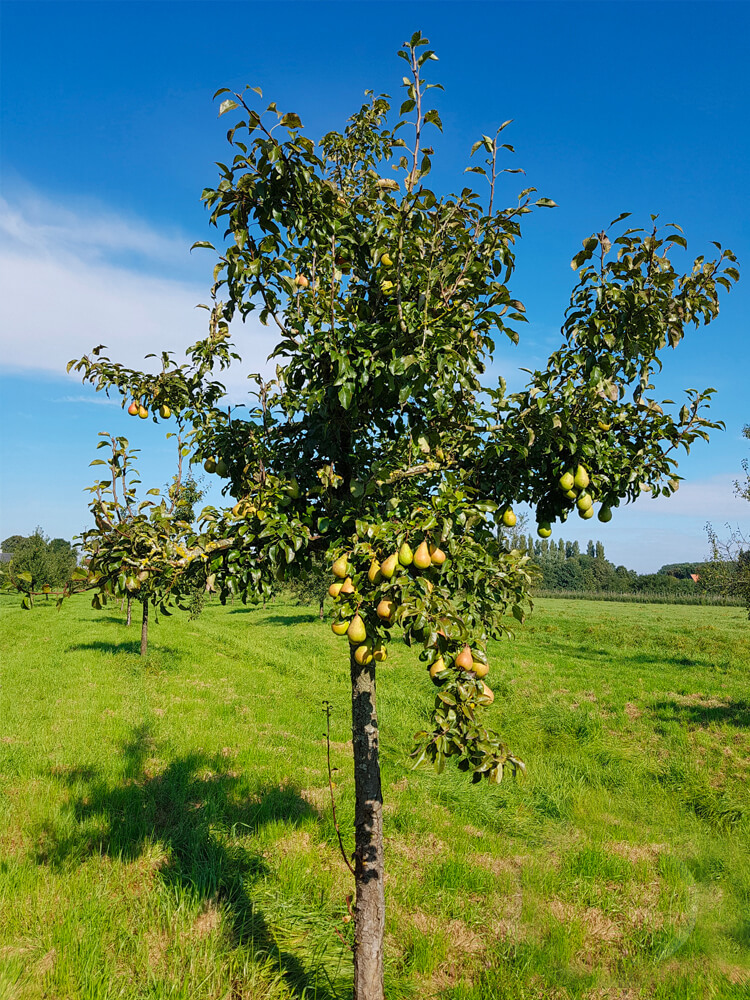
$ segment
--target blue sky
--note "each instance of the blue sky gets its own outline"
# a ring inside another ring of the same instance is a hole
[[[510,117],[515,121],[506,133],[527,176],[507,175],[503,192],[511,204],[521,186],[532,184],[561,207],[528,218],[513,289],[526,304],[530,321],[519,348],[501,347],[495,369],[519,385],[518,367],[539,365],[555,346],[574,276],[568,263],[584,238],[624,210],[645,225],[651,212],[683,225],[692,255],[709,251],[712,238],[734,249],[742,264],[750,260],[750,200],[745,182],[750,143],[747,49],[750,7],[746,2],[356,3],[4,2],[2,13],[2,181],[0,208],[0,322],[2,327],[0,539],[41,525],[51,536],[71,537],[88,523],[86,493],[98,430],[125,433],[142,452],[141,471],[145,486],[164,484],[173,470],[173,444],[164,440],[165,427],[133,419],[64,372],[67,360],[105,342],[114,357],[135,365],[149,350],[182,349],[200,335],[211,272],[210,254],[187,252],[193,241],[210,236],[199,192],[216,180],[215,160],[225,157],[224,127],[210,98],[219,86],[260,85],[266,98],[300,114],[310,137],[340,126],[370,88],[397,96],[402,72],[395,51],[419,27],[441,59],[431,72],[447,89],[436,98],[445,131],[437,140],[433,185],[447,190],[460,186],[473,139]],[[709,330],[695,332],[668,358],[657,395],[674,398],[684,387],[717,387],[712,414],[728,426],[682,462],[686,483],[670,502],[641,499],[606,526],[568,523],[560,533],[565,538],[600,536],[611,559],[642,571],[706,555],[705,521],[750,526],[750,511],[731,492],[749,447],[740,430],[750,419],[746,317],[750,312],[750,276],[745,274]],[[249,372],[262,367],[273,335],[251,323],[234,333]],[[232,400],[245,391],[241,373],[230,382]]]

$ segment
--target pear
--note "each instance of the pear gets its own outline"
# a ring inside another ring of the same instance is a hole
[[[347,576],[346,578],[340,586],[340,593],[346,595],[354,593],[355,591],[351,578]]]
[[[585,511],[593,507],[593,500],[589,493],[584,491],[579,496],[576,502],[576,505],[580,511]]]
[[[168,419],[171,415],[171,411],[170,407],[166,404],[162,404],[159,409],[160,416],[164,419]]]
[[[387,657],[387,651],[385,647],[382,643],[376,643],[373,649],[373,657],[376,662],[380,662],[384,661]]]
[[[575,489],[571,489],[571,490],[566,491],[565,496],[570,499],[573,500],[577,499],[578,494],[576,490]]]
[[[590,478],[586,468],[579,464],[574,477],[574,485],[579,489],[586,489],[590,483]]]
[[[395,572],[398,561],[398,555],[395,553],[388,557],[381,563],[380,570],[383,577],[387,579],[391,579]]]
[[[341,621],[335,621],[332,625],[332,630],[335,634],[340,636],[345,634],[347,632],[350,622],[343,620]]]
[[[414,554],[413,563],[415,567],[421,570],[427,569],[431,565],[432,561],[427,543],[423,540]]]
[[[495,698],[494,692],[487,685],[483,683],[482,687],[483,689],[482,693],[481,698],[482,703],[487,704],[491,704],[494,702]]]
[[[512,509],[508,508],[504,512],[502,516],[502,521],[503,525],[510,528],[515,526],[517,522],[517,518],[515,514]]]
[[[551,527],[549,522],[542,522],[538,525],[537,532],[538,536],[542,538],[548,538],[552,535]]]
[[[489,673],[489,664],[477,660],[473,660],[471,670],[479,680],[483,678]]]
[[[147,419],[149,414],[148,410],[141,404],[138,409],[138,416],[142,419]]]
[[[343,586],[342,582],[338,582],[331,585],[328,590],[329,595],[333,598],[337,598]]]
[[[461,669],[468,671],[472,670],[474,660],[473,659],[471,648],[466,644],[456,657],[455,660],[455,665]]]
[[[228,477],[228,467],[226,463],[222,457],[216,463],[216,472],[218,476],[223,477]]]
[[[358,613],[352,620],[348,628],[347,633],[350,643],[354,645],[358,645],[365,642],[367,635],[365,624],[361,617]]]
[[[574,473],[567,471],[559,478],[559,483],[560,489],[564,492],[570,491],[575,484]]]
[[[593,517],[594,511],[593,507],[589,507],[588,509],[583,510],[579,510],[579,516],[583,519],[589,519]]]
[[[333,574],[341,579],[347,578],[347,555],[345,554],[335,561],[332,567]]]
[[[393,260],[387,252],[382,254],[380,261],[384,266],[389,267],[393,267]]]
[[[379,618],[389,621],[395,609],[395,604],[393,600],[385,598],[377,604],[376,612]]]
[[[355,661],[361,665],[368,665],[373,661],[374,657],[373,647],[370,641],[368,641],[360,645],[355,649],[354,654]]]
[[[606,506],[602,506],[598,514],[598,520],[601,522],[606,523],[610,521],[612,517],[612,512],[610,508]]]
[[[216,471],[216,462],[214,458],[210,457],[204,461],[204,469],[207,473],[211,474]]]
[[[411,548],[407,542],[403,542],[399,550],[398,557],[398,561],[402,566],[407,567],[414,561],[414,555]]]
[[[376,585],[381,582],[382,576],[380,564],[377,560],[373,560],[368,571],[368,579],[372,584]]]
[[[445,562],[447,558],[446,553],[438,547],[433,545],[429,548],[432,564],[438,566],[442,566]]]
[[[132,416],[138,415],[139,411],[139,404],[137,401],[133,400],[127,409],[128,414]]]
[[[438,656],[433,662],[429,668],[429,676],[434,680],[441,673],[446,670],[446,665],[442,656]]]

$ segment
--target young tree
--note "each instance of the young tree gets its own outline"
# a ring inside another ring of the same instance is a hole
[[[674,416],[649,396],[661,349],[679,342],[688,323],[708,323],[718,312],[717,286],[736,279],[729,250],[681,275],[669,256],[686,243],[677,228],[590,236],[573,262],[580,273],[562,329],[563,344],[518,394],[481,380],[498,336],[515,340],[526,309],[509,290],[523,215],[554,204],[527,187],[512,207],[499,207],[505,124],[473,145],[484,161],[470,168],[486,185],[484,197],[467,187],[445,196],[427,186],[434,153],[426,130],[443,130],[438,112],[428,106],[424,67],[434,56],[418,32],[398,54],[408,64],[404,100],[391,126],[389,98],[372,94],[341,131],[325,134],[317,145],[305,136],[297,114],[254,107],[256,89],[224,97],[219,113],[232,115],[230,164],[220,164],[221,181],[202,193],[213,223],[226,231],[214,272],[208,337],[194,346],[185,365],[166,363],[157,388],[194,428],[194,459],[222,463],[234,507],[208,511],[197,547],[225,546],[207,559],[222,594],[255,598],[323,554],[336,574],[334,631],[348,635],[355,784],[355,999],[383,1000],[384,870],[375,668],[395,634],[418,646],[437,688],[430,727],[416,737],[415,761],[430,759],[440,771],[450,756],[476,780],[496,781],[522,764],[483,721],[483,709],[494,697],[487,683],[487,642],[509,632],[509,620],[522,620],[531,580],[527,555],[505,547],[498,532],[513,525],[512,503],[524,500],[536,508],[540,526],[601,501],[605,512],[649,486],[654,496],[676,487],[674,449],[707,434],[703,407],[712,390],[691,395],[688,406]],[[257,382],[256,402],[241,420],[221,409],[213,370],[238,360],[228,344],[229,320],[255,311],[278,331],[276,378]],[[112,361],[99,353],[71,363],[98,387],[154,401],[147,376]]]

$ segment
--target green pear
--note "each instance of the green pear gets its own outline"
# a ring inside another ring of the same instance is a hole
[[[380,564],[377,560],[373,560],[368,571],[368,578],[369,582],[375,585],[381,582],[382,576]]]
[[[438,656],[429,667],[429,675],[434,681],[439,674],[446,670],[446,665],[442,656]]]
[[[332,567],[332,571],[334,575],[342,579],[346,578],[347,574],[347,556],[345,553],[335,561]]]
[[[586,468],[579,464],[574,477],[574,485],[579,489],[586,489],[590,483],[590,478]]]
[[[381,563],[380,572],[385,579],[391,579],[395,573],[398,562],[398,557],[396,553],[394,553],[388,557]]]
[[[407,542],[403,542],[399,550],[398,557],[398,561],[402,566],[407,567],[413,563],[414,555],[411,548]]]
[[[207,473],[212,474],[216,472],[216,460],[210,457],[204,461],[204,469]]]
[[[598,514],[598,520],[601,522],[606,523],[610,521],[612,517],[612,513],[611,508],[606,506],[602,506]]]
[[[559,485],[562,491],[566,492],[572,489],[575,484],[574,473],[567,471],[559,478]]]
[[[479,680],[483,678],[489,673],[489,664],[477,660],[473,660],[471,670]]]
[[[517,518],[515,514],[512,509],[508,508],[504,512],[502,516],[502,521],[503,525],[510,528],[515,526],[517,522]]]
[[[347,633],[350,643],[354,645],[358,645],[365,642],[367,635],[365,624],[361,617],[358,613],[352,620],[348,628]]]
[[[593,507],[593,500],[590,494],[586,492],[582,492],[577,499],[576,505],[580,511],[585,511]]]
[[[579,510],[579,516],[583,519],[589,519],[593,517],[594,511],[593,507],[589,507],[588,509],[583,510]]]
[[[216,463],[216,472],[218,476],[223,477],[228,476],[228,467],[226,463],[222,457]]]
[[[549,522],[542,522],[538,525],[537,532],[538,536],[542,538],[548,538],[552,535],[551,527]]]

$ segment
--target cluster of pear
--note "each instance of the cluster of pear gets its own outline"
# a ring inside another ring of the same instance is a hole
[[[589,472],[581,463],[574,469],[566,469],[558,480],[558,486],[567,500],[574,501],[580,517],[584,519],[591,519],[594,514],[594,499],[589,489],[591,482]],[[537,533],[541,538],[548,538],[551,534],[551,524],[547,521],[543,521],[538,524]],[[612,513],[610,507],[603,504],[598,513],[598,520],[604,523],[611,521]]]
[[[486,705],[494,702],[494,693],[485,681],[490,669],[482,653],[472,649],[468,644],[463,646],[459,652],[452,657],[452,666],[482,682],[482,700]],[[433,683],[440,685],[447,678],[447,674],[450,669],[450,655],[439,653],[429,666],[429,673]],[[444,638],[446,633],[440,633]]]
[[[127,411],[132,416],[138,416],[142,419],[146,419],[149,415],[149,410],[139,401],[133,399],[130,404]],[[160,404],[158,412],[162,419],[168,419],[171,415],[171,408],[165,403]]]
[[[208,457],[203,464],[204,470],[211,475],[215,473],[221,477],[227,477],[229,471],[226,463],[223,458]]]

